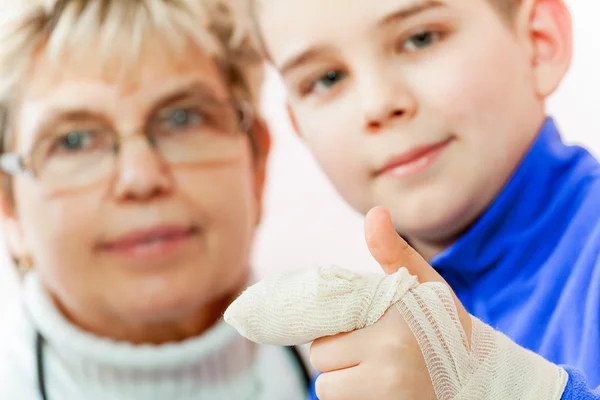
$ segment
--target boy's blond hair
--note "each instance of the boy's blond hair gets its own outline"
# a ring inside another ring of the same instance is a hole
[[[191,41],[216,58],[231,89],[232,95],[236,100],[249,102],[256,107],[262,79],[262,59],[239,12],[230,2],[235,0],[0,0],[1,17],[0,24],[0,154],[10,145],[6,142],[14,140],[7,133],[10,127],[11,109],[35,57],[40,52],[45,52],[51,59],[59,60],[58,54],[70,48],[97,49],[101,61],[107,63],[117,59],[132,72],[139,66],[136,62],[137,56],[148,43],[148,36],[160,46],[166,46],[175,51],[183,51],[185,44]]]
[[[501,16],[506,18],[512,21],[512,19],[515,15],[521,4],[521,0],[488,0],[494,8],[499,12]]]

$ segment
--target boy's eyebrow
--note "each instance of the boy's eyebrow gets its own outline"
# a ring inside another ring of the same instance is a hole
[[[445,5],[443,1],[439,0],[422,0],[418,1],[414,1],[410,4],[399,9],[387,15],[380,20],[377,26],[383,26],[388,25],[392,23],[397,23],[408,18],[425,11],[434,8],[440,7]]]
[[[396,23],[415,15],[430,9],[440,7],[445,5],[442,0],[416,0],[418,1],[413,1],[408,5],[400,8],[382,18],[376,25],[381,27],[392,23]],[[323,53],[327,52],[328,48],[327,46],[321,46],[308,49],[290,57],[289,59],[283,62],[279,69],[281,75],[285,75],[289,72]]]
[[[279,69],[281,75],[285,75],[294,69],[306,63],[312,59],[318,57],[319,55],[327,52],[328,48],[327,46],[319,46],[308,49],[290,57],[289,59],[282,63]]]

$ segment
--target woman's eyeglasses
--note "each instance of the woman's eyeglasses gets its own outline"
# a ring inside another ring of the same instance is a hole
[[[161,159],[170,165],[224,162],[238,156],[240,133],[248,133],[252,123],[252,114],[249,105],[201,98],[190,98],[175,105],[166,107],[153,114],[147,121],[142,132],[148,143]],[[114,173],[117,157],[123,142],[136,135],[123,136],[101,123],[95,122],[76,122],[49,132],[36,142],[29,154],[6,153],[0,156],[0,169],[9,174],[13,175],[24,172],[30,173],[48,190],[69,190],[89,185],[101,180],[110,174]]]

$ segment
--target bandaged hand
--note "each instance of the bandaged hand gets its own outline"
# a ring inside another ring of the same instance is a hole
[[[311,364],[322,373],[315,384],[319,400],[388,399],[527,400],[560,399],[567,380],[567,374],[563,369],[520,347],[498,332],[469,315],[439,274],[395,233],[386,209],[373,209],[366,218],[366,238],[371,253],[389,275],[360,275],[333,266],[287,273],[262,281],[246,290],[226,311],[225,320],[236,328],[242,335],[255,342],[277,345],[295,345],[314,341],[311,347]]]

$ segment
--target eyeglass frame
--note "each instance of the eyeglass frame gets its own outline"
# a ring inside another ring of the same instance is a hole
[[[26,154],[21,154],[13,151],[4,153],[0,155],[0,171],[1,171],[11,176],[15,176],[19,174],[27,174],[32,177],[37,179],[39,175],[39,168],[35,168],[32,164],[33,155],[43,143],[43,140],[37,140],[31,148]],[[245,101],[237,101],[230,98],[223,101],[212,99],[206,99],[222,106],[229,105],[238,116],[238,120],[236,124],[239,128],[237,133],[244,133],[250,135],[253,123],[255,122],[255,117],[253,109],[249,103]],[[134,136],[124,136],[117,131],[111,131],[114,141],[115,148],[113,152],[114,156],[117,157],[122,143]],[[141,133],[148,141],[149,146],[152,148],[150,141],[150,137],[145,130],[146,126],[140,130],[144,132],[136,132],[136,136]]]

